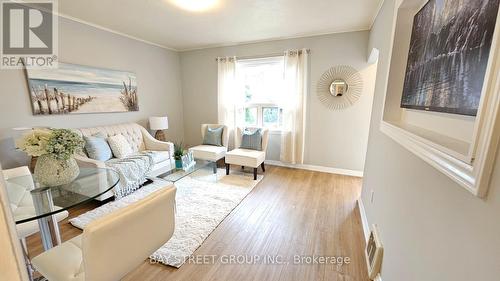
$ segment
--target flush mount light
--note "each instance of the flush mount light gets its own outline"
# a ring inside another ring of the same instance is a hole
[[[185,10],[196,12],[199,12],[208,10],[214,7],[218,4],[219,0],[173,0],[169,1],[171,2],[175,5]]]

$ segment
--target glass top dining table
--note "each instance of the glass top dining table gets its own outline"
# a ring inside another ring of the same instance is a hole
[[[58,186],[42,186],[33,175],[20,176],[8,179],[7,183],[23,186],[29,191],[35,208],[35,212],[16,218],[16,224],[20,224],[35,220],[38,220],[41,235],[45,250],[52,248],[52,239],[48,222],[52,220],[52,224],[56,237],[56,241],[60,243],[59,229],[54,215],[65,210],[68,210],[90,201],[111,190],[117,185],[120,179],[118,173],[110,169],[102,168],[86,168],[80,167],[80,172],[77,178],[70,183]]]

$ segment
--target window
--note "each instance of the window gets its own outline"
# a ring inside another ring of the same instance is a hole
[[[258,126],[258,107],[246,107],[245,109],[244,107],[245,115],[245,125],[248,126]]]
[[[281,55],[280,57],[274,57],[258,59],[238,60],[236,65],[237,81],[238,106],[240,110],[239,118],[244,120],[238,120],[246,126],[260,126],[272,129],[280,129],[282,125],[282,108],[278,105],[282,104],[284,97],[284,59]]]
[[[282,117],[281,119],[282,113],[282,109],[276,106],[272,107],[262,107],[262,113],[263,119],[262,123],[264,127],[277,128],[281,127],[282,121]]]

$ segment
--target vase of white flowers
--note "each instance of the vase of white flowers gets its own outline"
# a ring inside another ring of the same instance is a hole
[[[18,141],[17,147],[30,155],[38,157],[34,173],[37,182],[44,186],[56,186],[66,184],[72,182],[79,174],[79,168],[73,156],[81,150],[83,146],[83,140],[76,132],[66,129],[56,129],[44,130],[35,130],[28,134]]]

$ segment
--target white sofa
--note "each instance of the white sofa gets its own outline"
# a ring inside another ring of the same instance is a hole
[[[104,136],[108,137],[121,134],[127,139],[134,153],[145,151],[151,151],[155,162],[151,172],[147,176],[154,177],[174,168],[174,159],[173,155],[174,151],[174,147],[173,143],[159,141],[152,137],[145,128],[135,123],[127,123],[125,124],[75,129],[75,130],[83,136],[91,136],[98,133],[102,133]],[[83,154],[75,157],[80,167],[88,167],[105,168],[106,166],[105,162],[95,160],[87,157],[88,156]],[[104,200],[113,196],[113,193],[110,191],[97,198],[99,200]],[[102,179],[104,190],[106,187],[106,179]]]

